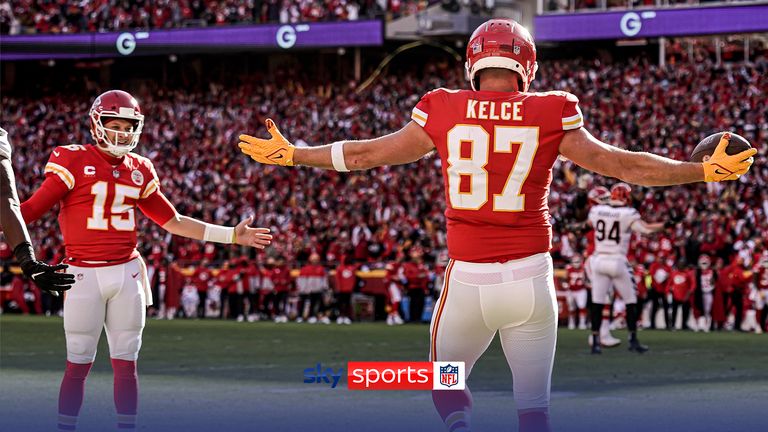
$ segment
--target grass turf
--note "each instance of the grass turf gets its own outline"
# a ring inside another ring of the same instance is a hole
[[[284,430],[289,431],[364,430],[355,426],[365,421],[383,430],[439,430],[440,423],[433,411],[428,392],[352,392],[339,388],[303,384],[303,370],[318,363],[338,369],[353,360],[424,360],[427,354],[428,328],[424,325],[389,327],[381,324],[333,325],[246,323],[212,320],[149,321],[146,325],[140,360],[142,430],[212,430]],[[768,392],[768,336],[729,333],[641,332],[641,340],[653,349],[643,356],[626,352],[626,343],[599,356],[588,355],[585,331],[560,330],[552,387],[553,395],[552,421],[559,430],[586,430],[597,424],[619,430],[743,430],[767,424],[760,420]],[[55,404],[65,356],[62,319],[3,315],[0,319],[0,378],[3,390],[0,396],[0,425],[9,430],[43,430],[55,423]],[[511,396],[511,377],[497,339],[477,364],[469,381],[476,398],[475,418],[479,430],[512,430],[516,421]],[[111,373],[104,336],[89,380],[81,425],[98,431],[111,420]],[[29,415],[28,409],[43,415]]]

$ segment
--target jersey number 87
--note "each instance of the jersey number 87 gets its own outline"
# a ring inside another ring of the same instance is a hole
[[[455,209],[478,210],[488,201],[488,173],[485,168],[489,161],[490,151],[490,135],[481,125],[458,124],[447,133],[447,161],[449,165],[447,169],[451,207]],[[523,185],[529,174],[539,142],[539,131],[538,127],[495,126],[493,133],[493,152],[498,153],[511,153],[513,144],[521,146],[502,191],[493,195],[493,211],[502,212],[516,212],[523,211],[525,207],[525,195],[520,193]],[[460,188],[462,176],[469,176],[470,192],[462,192]],[[469,158],[461,157],[462,142],[471,145],[471,154]]]

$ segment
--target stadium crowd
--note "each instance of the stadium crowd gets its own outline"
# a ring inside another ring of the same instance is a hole
[[[544,2],[546,11],[558,12],[577,11],[583,11],[599,9],[608,9],[612,10],[623,9],[651,8],[670,7],[691,7],[712,5],[715,3],[735,3],[749,0],[548,0]]]
[[[106,32],[127,29],[162,29],[178,27],[244,24],[313,22],[385,18],[396,18],[400,16],[413,14],[425,8],[432,2],[425,0],[253,0],[244,1],[224,0],[169,0],[149,1],[105,0],[82,2],[67,0],[14,0],[0,4],[0,34]]]
[[[425,300],[440,287],[441,269],[446,263],[444,205],[438,158],[429,155],[415,164],[347,174],[303,168],[283,169],[254,164],[234,146],[240,132],[264,133],[262,123],[268,115],[276,120],[287,137],[298,145],[314,145],[351,137],[366,138],[390,132],[404,125],[421,94],[436,87],[464,88],[463,71],[447,63],[434,62],[418,72],[385,74],[363,91],[355,83],[319,84],[295,72],[243,76],[200,92],[155,87],[132,89],[143,105],[147,119],[138,152],[154,161],[164,191],[183,214],[232,226],[244,214],[255,213],[257,226],[270,226],[276,235],[272,247],[262,254],[172,237],[144,218],[140,218],[140,248],[151,269],[158,316],[219,317],[286,320],[288,316],[309,320],[349,322],[351,294],[359,288],[355,270],[380,270],[384,276],[384,292],[398,310],[390,285],[409,294],[411,320],[421,322]],[[765,160],[768,137],[768,107],[764,102],[768,87],[768,61],[763,51],[753,63],[714,64],[707,54],[697,50],[693,59],[683,51],[674,66],[660,67],[640,58],[614,64],[591,59],[542,63],[534,89],[571,91],[580,98],[588,129],[606,141],[631,150],[646,150],[684,161],[700,138],[720,130],[733,130],[760,146],[759,160]],[[740,327],[742,315],[764,308],[768,287],[758,291],[762,275],[768,275],[768,165],[757,163],[744,179],[726,184],[699,184],[670,188],[633,188],[633,202],[647,221],[675,221],[663,233],[635,239],[631,259],[639,268],[640,285],[655,293],[666,317],[674,294],[668,274],[681,269],[692,279],[682,299],[690,304],[698,287],[693,272],[705,254],[721,275],[717,290],[720,309],[713,309],[712,328]],[[3,95],[2,119],[15,145],[14,159],[22,200],[41,183],[43,167],[54,145],[90,142],[86,115],[93,95],[52,94],[40,100]],[[562,267],[587,250],[587,236],[581,235],[590,187],[614,181],[587,174],[563,159],[555,167],[550,199],[556,265]],[[30,226],[41,256],[55,262],[62,257],[61,239],[53,213]],[[15,288],[6,300],[21,299],[26,290],[31,307],[56,313],[57,305],[20,279],[6,274],[2,282]],[[0,243],[0,259],[9,260],[10,251]]]

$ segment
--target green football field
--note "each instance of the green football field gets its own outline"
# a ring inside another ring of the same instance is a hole
[[[250,323],[223,321],[151,321],[147,323],[139,364],[140,380],[140,430],[153,431],[425,431],[442,430],[428,392],[356,392],[347,390],[345,377],[339,387],[303,383],[303,370],[319,363],[337,369],[354,360],[425,360],[428,346],[428,325],[389,327],[383,324],[329,325]],[[560,330],[552,388],[552,421],[556,431],[751,431],[768,430],[768,335],[642,331],[641,340],[652,347],[649,353],[637,356],[626,351],[625,343],[596,357],[588,354],[585,331]],[[64,338],[61,319],[2,315],[0,325],[0,431],[47,431],[55,428],[57,396],[65,359]],[[497,340],[475,367],[469,382],[474,394],[476,431],[516,431],[516,417],[511,391],[511,376]],[[113,430],[112,380],[106,343],[103,336],[96,363],[87,383],[86,397],[80,420],[81,430]],[[626,340],[624,331],[613,333]]]

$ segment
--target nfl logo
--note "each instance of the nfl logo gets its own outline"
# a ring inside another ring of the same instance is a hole
[[[472,46],[472,53],[475,54],[479,53],[482,49],[482,45],[480,41],[476,41]]]
[[[513,51],[515,55],[519,55],[521,50],[520,46],[514,46]]]
[[[459,381],[459,367],[448,364],[448,365],[440,367],[440,384],[447,387],[451,387],[456,385]]]

